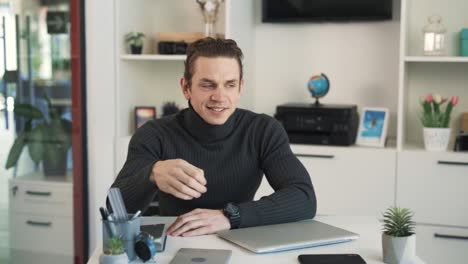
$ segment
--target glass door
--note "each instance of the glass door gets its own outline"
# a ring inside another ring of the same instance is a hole
[[[83,84],[84,72],[82,68],[84,59],[81,55],[82,39],[81,21],[82,3],[77,0],[24,0],[0,1],[1,30],[0,47],[0,128],[0,193],[2,197],[0,204],[0,263],[83,263],[85,254],[85,225],[87,214],[84,210],[84,169],[86,161],[85,156],[83,124],[85,120]]]

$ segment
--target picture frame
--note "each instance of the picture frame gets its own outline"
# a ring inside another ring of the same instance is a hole
[[[357,135],[356,144],[361,146],[384,147],[387,134],[389,118],[389,108],[363,107],[361,113],[358,131]]]
[[[156,109],[155,107],[147,106],[136,106],[134,112],[134,117],[135,131],[145,123],[148,121],[157,119],[156,118]]]

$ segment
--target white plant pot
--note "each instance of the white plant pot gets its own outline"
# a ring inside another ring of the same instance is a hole
[[[382,234],[383,262],[389,264],[404,264],[415,263],[416,258],[417,259],[415,250],[416,244],[416,235],[414,234],[410,236],[406,237],[395,237],[384,234]]]
[[[111,255],[101,254],[99,261],[100,264],[127,264],[130,262],[126,253],[123,253],[119,255]]]
[[[449,128],[429,128],[423,127],[425,149],[429,151],[443,151],[447,150],[447,148],[449,141],[451,129]]]

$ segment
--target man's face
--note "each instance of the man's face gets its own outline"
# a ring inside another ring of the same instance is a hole
[[[218,57],[214,58],[202,57],[198,57],[195,62],[194,72],[192,76],[192,83],[191,87],[187,87],[187,80],[181,78],[181,85],[185,98],[190,101],[194,109],[203,119],[206,122],[213,125],[223,125],[235,110],[239,99],[243,89],[243,80],[240,80],[240,71],[238,63],[235,58]]]

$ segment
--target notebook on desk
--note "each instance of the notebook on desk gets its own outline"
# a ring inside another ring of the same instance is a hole
[[[303,221],[283,224],[272,225],[221,231],[216,234],[220,237],[256,253],[265,253],[289,250],[302,248],[319,246],[339,243],[351,241],[359,238],[359,235],[346,230],[342,229],[314,220]]]

